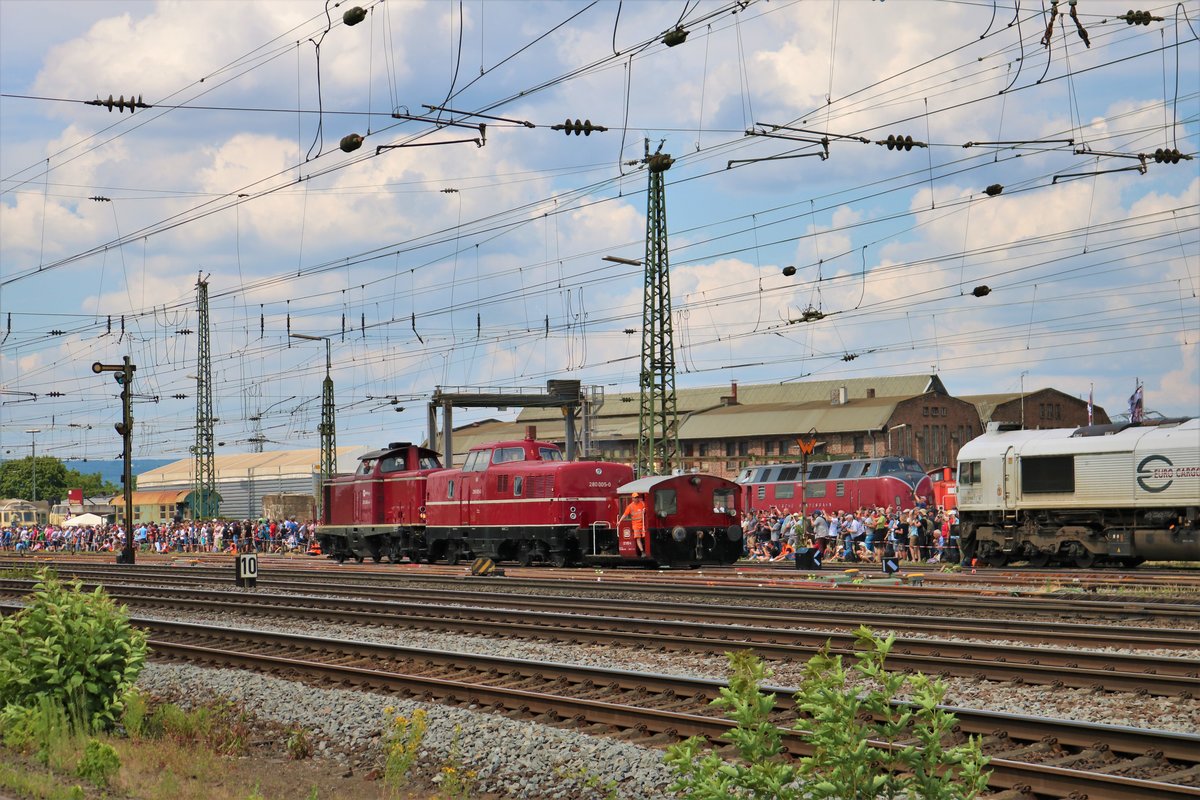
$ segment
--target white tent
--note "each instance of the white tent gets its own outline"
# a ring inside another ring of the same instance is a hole
[[[62,523],[64,527],[77,527],[102,525],[106,521],[101,517],[92,513],[85,513],[78,516],[68,519]]]

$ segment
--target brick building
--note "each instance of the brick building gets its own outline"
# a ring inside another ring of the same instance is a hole
[[[953,466],[960,446],[983,431],[978,410],[971,402],[951,396],[936,374],[804,382],[677,390],[681,462],[683,467],[734,478],[744,466],[799,460],[798,438],[812,436],[818,440],[813,460],[863,456],[904,455],[916,457],[926,468]],[[636,456],[639,400],[637,392],[605,397],[602,404],[587,409],[585,431],[579,431],[578,440],[588,444],[579,457],[631,462]],[[471,446],[499,440],[523,438],[528,427],[536,427],[538,439],[565,442],[564,417],[559,409],[525,409],[513,423],[490,420],[454,430],[455,463],[460,463]]]
[[[1043,388],[1029,392],[964,396],[962,399],[973,404],[977,409],[980,421],[984,426],[993,421],[1023,424],[1024,429],[1039,429],[1079,427],[1088,425],[1087,401],[1050,388]],[[1093,406],[1093,425],[1110,424],[1110,418],[1101,406]]]

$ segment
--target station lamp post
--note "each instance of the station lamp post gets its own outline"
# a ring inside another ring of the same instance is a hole
[[[37,500],[36,465],[36,434],[40,433],[42,429],[27,429],[25,432],[31,435],[31,455],[32,453],[31,466],[32,500],[35,504]]]

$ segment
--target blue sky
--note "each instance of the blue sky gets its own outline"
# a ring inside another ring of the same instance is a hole
[[[341,446],[423,438],[427,397],[436,386],[541,387],[548,378],[575,378],[612,392],[637,390],[643,275],[602,257],[640,258],[645,252],[646,144],[674,156],[666,187],[678,387],[937,372],[954,395],[1054,387],[1120,412],[1140,379],[1148,408],[1167,415],[1200,415],[1200,162],[1156,163],[1156,148],[1195,154],[1200,117],[1200,2],[1153,5],[1151,25],[1126,25],[1128,4],[1079,0],[1077,22],[1065,14],[1051,20],[1039,3],[843,2],[363,2],[364,21],[343,25],[347,4],[299,2],[71,2],[3,0],[0,14],[0,449],[20,455],[37,427],[39,452],[107,459],[118,452],[116,384],[89,371],[93,361],[136,363],[136,455],[184,458],[194,436],[198,275],[208,277],[216,436],[226,452],[246,451],[259,431],[271,448],[315,447],[326,348],[287,333],[330,337]],[[579,117],[609,130],[571,137],[549,127]],[[130,113],[82,103],[111,95],[152,105]],[[892,134],[918,142],[907,152],[880,145]],[[687,40],[668,48],[662,34],[682,26]],[[349,154],[338,143],[353,132],[365,140]],[[456,423],[505,413],[459,411]]]

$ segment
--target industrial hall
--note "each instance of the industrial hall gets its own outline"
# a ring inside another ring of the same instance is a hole
[[[1087,401],[1048,387],[1015,393],[953,397],[937,374],[763,384],[677,389],[679,464],[684,469],[733,478],[747,466],[800,460],[799,439],[816,439],[811,461],[894,455],[914,457],[927,469],[955,466],[959,447],[982,432],[989,421],[1022,422],[1028,428],[1057,428],[1087,425]],[[628,462],[635,458],[639,429],[639,396],[637,392],[604,396],[588,387],[578,423],[579,458]],[[472,446],[496,441],[524,438],[532,426],[538,439],[565,444],[565,416],[559,408],[525,408],[513,422],[486,420],[453,429],[454,462],[460,463]],[[1097,425],[1109,422],[1104,410],[1095,406],[1092,418]]]

